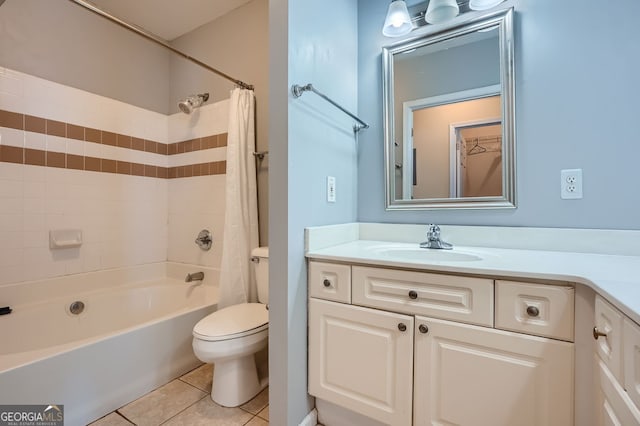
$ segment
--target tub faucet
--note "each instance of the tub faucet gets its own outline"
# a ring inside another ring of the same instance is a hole
[[[202,281],[204,278],[204,272],[197,272],[193,273],[188,273],[185,279],[185,282],[200,281]]]
[[[420,248],[437,249],[443,249],[450,250],[453,248],[452,244],[445,242],[440,239],[440,227],[434,224],[430,224],[427,234],[427,241],[420,243]]]

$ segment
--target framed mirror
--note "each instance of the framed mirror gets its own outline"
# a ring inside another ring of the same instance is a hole
[[[438,209],[515,208],[515,112],[513,34],[513,8],[479,17],[453,27],[382,48],[386,185],[386,210],[417,209]]]

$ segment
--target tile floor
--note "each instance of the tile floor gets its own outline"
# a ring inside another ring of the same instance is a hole
[[[254,399],[237,408],[227,408],[220,406],[211,400],[210,395],[213,366],[209,364],[205,364],[188,373],[124,406],[91,424],[93,426],[127,426],[134,425],[145,426],[168,425],[172,426],[183,425],[193,426],[202,425],[225,426],[263,426],[269,424],[268,388],[259,393]]]

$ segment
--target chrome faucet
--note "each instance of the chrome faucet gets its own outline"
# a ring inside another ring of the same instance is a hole
[[[443,249],[450,250],[453,248],[452,244],[445,242],[440,239],[440,227],[434,224],[430,224],[427,234],[427,241],[420,243],[420,248],[437,249]]]
[[[185,282],[200,281],[202,281],[204,278],[204,272],[197,272],[193,273],[188,273],[185,279]]]

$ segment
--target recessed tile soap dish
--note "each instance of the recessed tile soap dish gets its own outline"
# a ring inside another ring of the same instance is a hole
[[[59,249],[79,247],[82,245],[82,230],[76,229],[62,229],[58,230],[49,230],[49,237],[50,249]]]

